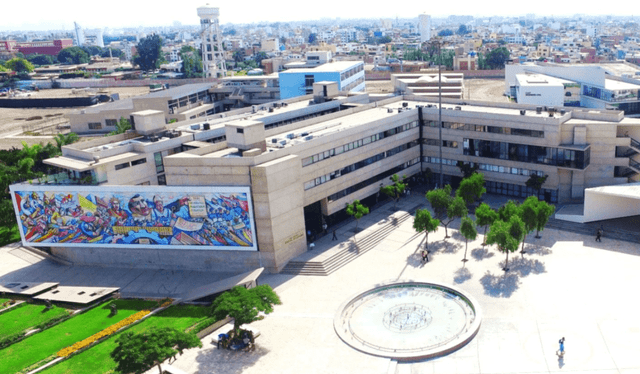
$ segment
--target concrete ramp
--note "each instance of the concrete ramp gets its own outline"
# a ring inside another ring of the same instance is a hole
[[[631,184],[626,184],[585,189],[585,196],[583,222],[590,222],[632,216],[640,215],[640,183],[633,183]]]
[[[256,285],[257,278],[261,275],[265,268],[258,268],[258,269],[228,278],[206,285],[198,287],[190,291],[186,295],[181,301],[191,301],[228,290],[238,285],[244,286],[248,285],[252,287]]]

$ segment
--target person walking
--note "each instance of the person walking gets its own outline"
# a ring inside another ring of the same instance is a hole
[[[326,234],[327,232],[327,227],[328,227],[326,223],[323,223],[322,226],[323,230],[323,234]]]
[[[429,261],[428,258],[428,252],[426,250],[422,250],[421,254],[422,256],[422,260],[423,264]]]
[[[564,347],[565,338],[563,336],[559,341],[559,351],[557,352],[558,356],[563,357],[565,352]]]
[[[600,229],[598,229],[596,234],[596,238],[595,241],[600,242],[601,242],[602,230]]]
[[[332,242],[334,240],[338,240],[337,236],[336,235],[336,229],[334,229],[332,233],[332,240],[331,238]]]

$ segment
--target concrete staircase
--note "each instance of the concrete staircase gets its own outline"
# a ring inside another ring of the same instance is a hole
[[[360,239],[356,242],[349,242],[348,246],[325,259],[321,261],[290,261],[280,273],[283,274],[320,276],[327,276],[370,250],[376,246],[401,224],[411,218],[416,210],[422,207],[424,204],[419,204],[400,216],[392,218],[389,223],[372,232],[365,237]]]

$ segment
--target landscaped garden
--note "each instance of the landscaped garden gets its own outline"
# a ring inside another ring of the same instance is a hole
[[[55,326],[30,336],[19,342],[0,350],[0,373],[13,373],[26,372],[29,367],[34,366],[44,360],[55,359],[58,351],[95,334],[142,310],[155,308],[158,304],[153,301],[131,300],[110,300],[85,312],[77,315]],[[117,308],[117,313],[113,315],[109,304],[115,304]]]
[[[46,324],[58,319],[63,318],[69,314],[66,309],[52,305],[50,309],[47,306],[27,303],[24,303],[0,315],[0,343],[8,337],[25,332],[31,329],[44,327]]]
[[[117,365],[110,355],[117,345],[116,340],[120,334],[117,334],[104,341],[66,360],[47,369],[42,372],[47,374],[58,373],[73,374],[71,373],[88,374],[94,373],[98,374],[109,373],[114,373]],[[211,311],[210,307],[192,306],[173,306],[155,315],[151,316],[138,324],[124,331],[138,333],[154,328],[171,327],[182,331],[203,321],[208,319],[213,323],[210,317]]]

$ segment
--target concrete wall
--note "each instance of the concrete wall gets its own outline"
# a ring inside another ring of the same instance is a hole
[[[585,190],[584,213],[584,222],[589,222],[608,219],[631,216],[640,215],[640,195],[634,198],[630,197],[616,196],[588,189]]]

